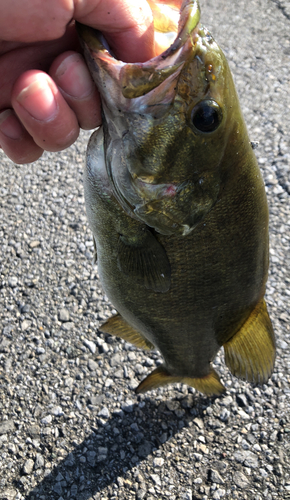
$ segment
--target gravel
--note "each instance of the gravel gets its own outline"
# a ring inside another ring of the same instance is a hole
[[[0,295],[1,307],[0,368],[0,500],[56,500],[157,499],[180,500],[235,499],[265,500],[290,498],[289,440],[290,436],[290,356],[289,352],[290,334],[290,252],[290,92],[290,22],[288,1],[205,0],[201,2],[203,22],[213,33],[225,51],[233,71],[252,142],[260,141],[256,153],[265,181],[270,211],[270,269],[266,297],[277,338],[277,359],[274,373],[267,385],[255,387],[233,378],[225,367],[222,352],[214,363],[228,391],[221,398],[207,398],[180,383],[136,397],[132,389],[161,361],[158,353],[147,354],[124,342],[100,333],[97,327],[115,311],[101,289],[97,269],[93,264],[93,240],[85,217],[82,180],[82,167],[89,133],[82,133],[78,142],[62,154],[46,154],[34,165],[16,166],[0,153],[1,183],[1,230]]]

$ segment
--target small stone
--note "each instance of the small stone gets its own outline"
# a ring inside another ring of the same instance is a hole
[[[83,342],[86,347],[90,350],[92,354],[95,354],[97,348],[96,344],[92,341],[86,339],[85,338]]]
[[[288,343],[283,340],[280,340],[278,345],[280,349],[288,349],[289,347]],[[286,321],[288,324],[289,319],[287,318],[288,319],[283,321]],[[280,317],[281,319],[282,314]]]
[[[104,385],[105,385],[106,389],[107,388],[111,387],[114,383],[114,381],[112,379],[108,378],[107,378]]]
[[[194,403],[194,395],[192,394],[188,394],[186,397],[181,400],[181,404],[182,408],[187,409],[189,409],[193,407]]]
[[[151,443],[148,441],[143,441],[145,442],[140,445],[139,444],[138,451],[138,456],[142,458],[146,458],[151,452],[152,448]]]
[[[70,495],[72,498],[76,497],[78,490],[77,484],[73,484],[70,491]]]
[[[237,486],[242,489],[247,488],[248,488],[249,484],[249,480],[247,478],[242,472],[238,471],[236,471],[233,476],[233,481],[236,485]]]
[[[45,462],[44,463],[44,458],[39,452],[38,454],[37,452],[35,461],[34,466],[35,467],[33,468],[38,469],[43,467]]]
[[[37,347],[36,352],[37,355],[40,355],[45,354],[46,351],[45,350],[43,347]]]
[[[30,312],[30,308],[31,309],[29,305],[30,304],[23,304],[21,307],[21,313],[24,314]]]
[[[153,466],[156,467],[162,467],[164,463],[164,459],[162,458],[157,457],[155,458],[154,458],[153,462]]]
[[[59,495],[63,494],[62,493],[62,487],[60,482],[58,482],[54,485],[53,490]]]
[[[109,411],[107,407],[103,407],[98,414],[98,416],[106,418],[109,418],[110,416],[110,415]]]
[[[17,449],[14,443],[9,443],[8,446],[8,450],[11,454],[15,454],[17,451]]]
[[[11,420],[8,420],[0,422],[0,435],[6,434],[7,433],[11,431],[14,431],[15,427],[14,422]]]
[[[73,329],[74,327],[74,323],[72,322],[67,321],[69,322],[64,322],[61,328],[61,329],[65,331],[69,331]]]
[[[18,281],[17,277],[9,277],[8,280],[8,284],[11,288],[15,288],[17,286],[18,282]]]
[[[32,322],[28,320],[25,319],[21,324],[21,329],[22,331],[26,331],[30,327]]]
[[[265,478],[269,475],[268,474],[266,470],[261,468],[260,467],[259,471],[262,477]]]
[[[173,412],[174,411],[179,409],[180,407],[179,402],[177,401],[167,401],[166,404],[166,406],[168,410]]]
[[[58,416],[62,416],[64,414],[62,408],[60,406],[56,406],[54,407],[50,410],[53,415]]]
[[[75,464],[75,458],[73,454],[74,453],[69,453],[66,458],[65,461],[65,465],[71,467]]]
[[[244,411],[240,408],[238,409],[238,413],[242,419],[247,420],[251,419],[250,418],[250,416]]]
[[[47,425],[51,424],[52,420],[52,415],[47,415],[47,416],[41,419],[41,423],[45,425]]]
[[[236,396],[236,400],[239,406],[242,407],[247,407],[248,405],[248,401],[245,395],[246,394],[237,394]]]
[[[258,458],[254,453],[250,452],[249,453],[244,462],[244,466],[251,468],[257,468],[258,466]]]
[[[212,499],[215,500],[219,500],[219,499],[224,497],[226,494],[226,490],[222,489],[217,489],[213,494]]]
[[[97,406],[101,404],[104,399],[104,396],[103,395],[99,395],[97,396],[91,396],[89,399],[90,404],[95,405],[93,406]]]
[[[222,398],[220,402],[221,405],[226,406],[230,405],[233,401],[233,398],[230,396],[226,396]]]
[[[156,474],[152,474],[150,475],[153,481],[156,485],[161,486],[161,482],[160,477]]]
[[[144,367],[139,363],[138,363],[134,366],[134,370],[136,374],[141,375],[144,373]]]
[[[40,247],[40,241],[36,240],[34,240],[29,243],[30,248],[32,248],[33,249],[38,247],[39,245]]]
[[[91,372],[92,370],[92,372],[97,370],[98,369],[98,365],[93,359],[89,359],[88,362],[88,367]]]
[[[134,409],[134,402],[131,400],[126,400],[124,405],[121,407],[123,411],[125,411],[127,413],[132,413]]]
[[[59,321],[64,322],[68,322],[70,318],[69,311],[67,309],[63,308],[60,311],[59,309],[58,315]]]
[[[218,472],[215,470],[213,469],[209,471],[209,478],[211,482],[219,484],[223,484],[224,482],[222,478]]]
[[[40,429],[39,425],[35,424],[33,425],[32,425],[28,428],[28,432],[31,437],[36,437],[40,435]]]
[[[117,353],[113,355],[110,360],[110,366],[112,367],[116,366],[120,366],[122,362],[120,353]]]
[[[225,408],[220,412],[219,418],[224,422],[227,422],[229,418],[230,414],[230,411]]]
[[[105,341],[100,347],[100,351],[105,354],[107,354],[109,350],[109,347],[107,343],[106,345]]]
[[[0,352],[3,353],[8,353],[10,349],[10,345],[11,343],[7,338],[3,338],[0,343]]]
[[[27,475],[31,474],[32,471],[34,466],[34,461],[32,459],[28,459],[24,464],[23,468],[23,472],[26,476]]]
[[[98,447],[97,460],[97,462],[104,461],[107,459],[108,449],[109,448],[103,447]]]
[[[88,462],[91,467],[94,467],[95,466],[96,458],[96,452],[92,451],[89,451],[86,453],[86,457]]]
[[[182,500],[192,500],[193,496],[192,498],[192,490],[187,490],[184,494],[182,498]]]
[[[74,382],[74,379],[71,377],[66,377],[64,381],[65,387],[72,387]]]

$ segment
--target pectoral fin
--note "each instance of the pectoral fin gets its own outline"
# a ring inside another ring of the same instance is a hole
[[[264,299],[262,299],[258,304],[240,330],[223,346],[225,351],[225,361],[233,375],[253,383],[265,383],[271,375],[273,371],[275,358],[275,339],[271,321],[269,317]]]
[[[138,331],[134,329],[124,320],[120,314],[111,317],[100,327],[100,331],[113,335],[117,336],[123,339],[128,342],[133,344],[138,347],[147,350],[154,349],[154,345],[149,342],[148,340],[141,336],[141,335]]]
[[[194,378],[173,376],[169,373],[163,365],[162,365],[157,368],[145,379],[140,383],[136,390],[137,394],[146,392],[146,391],[154,389],[170,383],[179,383],[181,382],[193,387],[200,392],[208,396],[219,395],[225,392],[225,387],[221,383],[218,374],[212,368],[209,374],[203,377],[198,378]]]
[[[163,247],[149,230],[144,230],[135,236],[137,238],[129,238],[124,235],[120,235],[118,246],[118,267],[123,273],[129,276],[139,284],[150,290],[163,293],[169,290],[170,286],[170,280],[171,276],[169,260]]]

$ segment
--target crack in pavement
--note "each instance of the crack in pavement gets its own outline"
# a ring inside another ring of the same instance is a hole
[[[287,19],[290,21],[290,4],[288,0],[272,0],[272,1],[278,8],[286,18]]]

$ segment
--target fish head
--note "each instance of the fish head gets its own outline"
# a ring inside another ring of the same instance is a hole
[[[104,141],[107,172],[116,198],[129,215],[153,228],[159,233],[167,235],[187,235],[201,222],[214,206],[221,195],[226,170],[224,158],[236,119],[232,107],[238,101],[228,64],[222,52],[208,31],[199,24],[200,14],[198,2],[194,0],[176,1],[170,2],[149,2],[153,11],[158,53],[154,58],[144,63],[125,63],[115,58],[101,33],[83,26],[78,27],[88,65],[101,95],[103,112]]]

